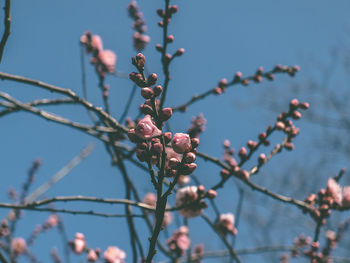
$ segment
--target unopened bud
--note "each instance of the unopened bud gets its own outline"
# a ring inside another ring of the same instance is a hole
[[[172,108],[163,108],[160,112],[160,116],[159,116],[161,121],[167,121],[172,115]]]
[[[184,154],[184,159],[186,163],[192,163],[196,160],[196,156],[193,152],[189,152]]]
[[[154,93],[154,97],[155,95],[156,97],[160,95],[161,94],[163,89],[162,88],[160,85],[158,85],[153,88]]]
[[[154,92],[151,88],[147,87],[141,89],[141,94],[143,98],[147,99],[151,99],[153,97],[154,93]]]

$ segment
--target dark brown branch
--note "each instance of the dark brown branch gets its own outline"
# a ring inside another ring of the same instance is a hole
[[[8,38],[11,32],[11,14],[10,12],[11,0],[7,0],[5,1],[4,12],[5,16],[4,21],[4,31],[0,44],[0,64],[1,62],[5,46]]]
[[[27,84],[39,87],[49,91],[57,93],[62,94],[69,97],[87,109],[94,112],[100,117],[102,121],[107,122],[114,128],[123,131],[125,134],[129,129],[120,124],[112,117],[100,108],[95,106],[91,103],[81,98],[77,95],[71,90],[62,88],[37,80],[30,79],[22,76],[13,75],[8,73],[0,72],[0,79],[5,80],[9,80]]]

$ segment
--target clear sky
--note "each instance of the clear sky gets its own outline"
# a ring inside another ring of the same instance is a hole
[[[214,87],[222,77],[230,79],[237,70],[245,76],[253,74],[260,65],[271,70],[276,64],[300,65],[301,70],[296,77],[297,81],[307,78],[305,68],[309,68],[311,59],[327,63],[331,48],[344,42],[349,31],[349,20],[350,2],[346,0],[330,1],[276,1],[235,1],[229,0],[211,1],[170,1],[178,5],[179,11],[171,21],[168,31],[176,37],[169,49],[185,48],[186,53],[171,64],[171,80],[166,105],[174,106],[184,102],[193,95]],[[12,26],[0,71],[41,80],[82,94],[79,37],[87,30],[102,37],[105,48],[115,51],[118,57],[116,70],[129,73],[133,69],[129,59],[136,54],[132,46],[132,21],[128,17],[126,7],[129,1],[103,1],[81,0],[71,1],[17,0],[12,2]],[[7,191],[9,186],[19,189],[34,158],[41,158],[43,163],[33,189],[47,180],[89,143],[97,140],[77,131],[48,122],[26,113],[17,113],[0,119],[0,159],[1,169],[0,200],[7,201]],[[272,85],[265,80],[261,85],[252,84],[248,87],[234,87],[221,96],[211,97],[194,105],[184,114],[175,115],[170,122],[173,131],[185,132],[190,123],[191,117],[202,111],[207,120],[207,128],[201,139],[200,150],[218,157],[222,155],[222,141],[229,138],[234,147],[238,149],[264,129],[267,124],[273,124],[276,114],[263,110],[262,100],[268,99],[273,86],[282,89],[290,83],[289,76],[278,75]],[[111,161],[102,144],[97,142],[96,148],[89,157],[47,193],[48,198],[58,195],[84,195],[115,198],[124,197],[123,185],[119,172],[111,166]],[[108,219],[80,216],[62,215],[69,238],[73,238],[75,232],[85,233],[89,246],[104,249],[111,245],[117,245],[128,253],[127,263],[131,258],[125,219]],[[148,70],[157,73],[162,81],[160,57],[153,46],[161,41],[161,30],[157,25],[158,18],[155,10],[164,6],[163,1],[137,1],[146,19],[151,42],[144,53],[147,59]],[[132,86],[131,81],[109,76],[111,112],[118,120]],[[0,89],[23,101],[56,96],[33,87],[1,80]],[[62,247],[58,234],[54,231],[39,237],[33,250],[43,262],[49,262],[49,251],[52,246]],[[48,214],[26,212],[17,229],[19,235],[27,237],[35,225],[44,221]],[[96,76],[92,66],[86,62],[89,99],[97,105],[102,105]],[[217,181],[219,169],[200,161],[196,174],[208,187]],[[68,106],[63,108],[53,107],[48,110],[87,124],[89,120],[85,110],[76,107]],[[208,239],[213,235],[200,219],[192,219],[189,224],[194,226],[193,236],[194,244]],[[137,187],[142,194],[152,190],[152,186],[146,174],[140,170],[130,166],[131,176],[135,182],[143,182]],[[236,207],[236,190],[225,189],[219,200],[224,213]],[[249,227],[243,225],[239,235],[237,248],[251,247]],[[300,126],[305,128],[296,142],[296,146],[315,132],[316,127],[304,125],[301,120]],[[143,101],[138,93],[132,105],[131,116],[136,116],[138,105]],[[116,213],[125,211],[122,207],[107,206],[102,208]],[[99,209],[94,205],[79,204],[70,207],[84,209]],[[222,248],[219,239],[206,244],[208,248]],[[298,151],[284,154],[277,158],[297,158]],[[146,233],[140,218],[139,231]],[[8,211],[0,209],[0,215],[4,216]],[[145,243],[149,233],[142,235]],[[260,102],[256,98],[256,93],[261,94]],[[78,257],[72,257],[72,262],[78,262]],[[291,96],[284,103],[287,108]],[[279,165],[276,161],[268,166]],[[291,237],[284,242],[292,241]]]

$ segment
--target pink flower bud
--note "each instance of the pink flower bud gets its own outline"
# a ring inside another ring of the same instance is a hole
[[[234,82],[239,82],[240,81],[242,77],[242,73],[241,72],[237,72],[234,77]]]
[[[160,9],[157,9],[157,14],[162,18],[163,18],[165,14],[164,10]]]
[[[191,140],[189,135],[188,134],[180,133],[176,133],[173,138],[172,141],[172,146],[173,150],[177,153],[182,153],[189,152],[191,149]]]
[[[144,105],[140,105],[140,110],[143,114],[148,115],[153,115],[153,110],[151,106],[146,104],[142,104]]]
[[[86,248],[86,244],[85,237],[82,233],[76,233],[74,241],[71,243],[72,247],[74,253],[79,254],[83,253]]]
[[[285,126],[285,124],[283,122],[279,121],[275,123],[277,124],[275,126],[277,130],[284,130]]]
[[[169,167],[173,169],[179,168],[178,167],[180,163],[180,161],[176,158],[170,158],[168,162]]]
[[[163,108],[160,112],[160,116],[159,116],[161,121],[165,121],[169,120],[172,115],[172,108]]]
[[[149,139],[156,136],[160,136],[161,135],[161,131],[155,126],[151,119],[151,117],[150,115],[146,115],[142,120],[140,120],[136,126],[135,130],[135,134],[141,139],[146,140],[144,139]]]
[[[174,14],[178,12],[178,6],[176,5],[172,5],[174,6],[170,6],[169,11],[171,14]]]
[[[182,168],[182,174],[187,175],[191,174],[197,167],[198,166],[194,163],[190,163],[188,164],[184,164]]]
[[[160,85],[158,85],[153,88],[154,93],[154,97],[155,95],[156,97],[160,95],[161,94],[163,89],[162,88]]]
[[[184,153],[184,158],[186,163],[193,163],[196,159],[196,155],[194,153],[190,152],[189,152],[185,154]]]
[[[137,66],[142,69],[144,68],[145,62],[145,57],[142,53],[138,53],[136,56]]]
[[[309,108],[309,103],[305,102],[301,103],[300,103],[299,107],[304,110],[305,110]]]
[[[152,145],[152,151],[158,153],[162,153],[163,149],[163,147],[161,143],[159,142],[155,143]]]
[[[141,94],[143,98],[147,99],[151,99],[153,97],[154,93],[154,92],[151,88],[147,87],[141,89]]]
[[[113,51],[109,50],[103,50],[99,52],[98,57],[99,59],[106,69],[107,72],[112,73],[115,71],[116,60],[117,58],[116,54]]]
[[[207,193],[208,198],[213,199],[217,196],[217,192],[215,190],[211,189],[209,189]]]
[[[199,138],[192,138],[191,140],[191,144],[193,149],[197,148],[199,145],[199,141],[200,143]]]
[[[155,46],[157,51],[162,52],[163,50],[163,48],[161,44],[156,44],[156,46]]]
[[[168,43],[172,43],[174,40],[174,36],[173,35],[169,35],[166,40]]]
[[[294,144],[291,142],[287,142],[284,146],[285,149],[290,151],[294,149]]]
[[[177,56],[182,56],[184,54],[185,50],[184,48],[181,48],[177,50],[175,54]]]
[[[154,85],[156,82],[158,78],[157,74],[153,73],[150,75],[149,75],[147,84],[150,86]]]
[[[301,118],[302,116],[302,114],[298,111],[293,111],[292,114],[293,119],[297,119],[296,120]]]
[[[299,101],[297,99],[293,99],[292,101],[291,99],[290,106],[291,109],[296,109],[299,105]]]
[[[20,237],[12,239],[11,246],[12,251],[17,255],[19,255],[23,253],[27,250],[27,247],[25,239],[24,239]]]
[[[162,135],[164,135],[165,142],[166,144],[170,142],[172,138],[172,133],[170,132],[166,132]]]

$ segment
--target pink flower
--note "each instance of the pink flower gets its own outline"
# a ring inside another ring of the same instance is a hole
[[[98,35],[93,35],[91,39],[91,47],[95,50],[99,52],[103,50],[103,43],[101,37]]]
[[[197,186],[189,186],[181,188],[177,191],[176,196],[176,207],[177,207],[185,205],[187,206],[177,211],[180,213],[180,214],[188,218],[196,217],[196,216],[200,215],[202,211],[202,207],[198,204],[200,203],[195,202],[198,198],[197,190]]]
[[[189,249],[190,245],[190,240],[188,236],[188,228],[185,226],[183,226],[181,227],[173,233],[172,237],[167,240],[168,245],[171,251],[179,255],[184,255],[185,251]]]
[[[21,254],[27,250],[26,241],[22,238],[14,238],[11,243],[11,247],[14,253],[18,255]]]
[[[233,214],[231,213],[227,213],[225,214],[220,214],[218,220],[215,225],[217,229],[222,235],[226,235],[228,233],[235,235],[237,234],[237,230],[234,225],[235,219]]]
[[[136,126],[135,131],[136,134],[139,138],[144,140],[149,139],[153,137],[159,136],[161,135],[161,131],[155,126],[151,119],[151,117],[150,115],[146,115],[142,120],[140,120]]]
[[[188,134],[180,133],[176,133],[173,138],[172,141],[172,146],[173,150],[177,153],[183,153],[187,152],[191,150],[191,142],[190,137]]]
[[[107,72],[112,73],[115,71],[116,59],[117,59],[116,55],[113,51],[109,50],[102,50],[98,53],[98,57],[102,64],[106,69]]]
[[[328,181],[327,190],[328,194],[331,195],[335,202],[340,205],[342,201],[342,190],[339,184],[332,178],[331,177]]]
[[[350,186],[345,186],[343,190],[342,202],[342,206],[345,208],[350,208]]]
[[[75,238],[73,242],[71,242],[71,245],[74,253],[79,254],[83,253],[86,248],[86,243],[84,234],[80,233],[76,233],[75,236]]]
[[[124,260],[126,256],[126,253],[122,250],[115,246],[111,246],[107,248],[107,249],[104,253],[104,258],[107,263],[124,263]]]
[[[57,215],[53,214],[51,214],[46,222],[46,224],[50,227],[56,227],[58,223],[59,220]]]

